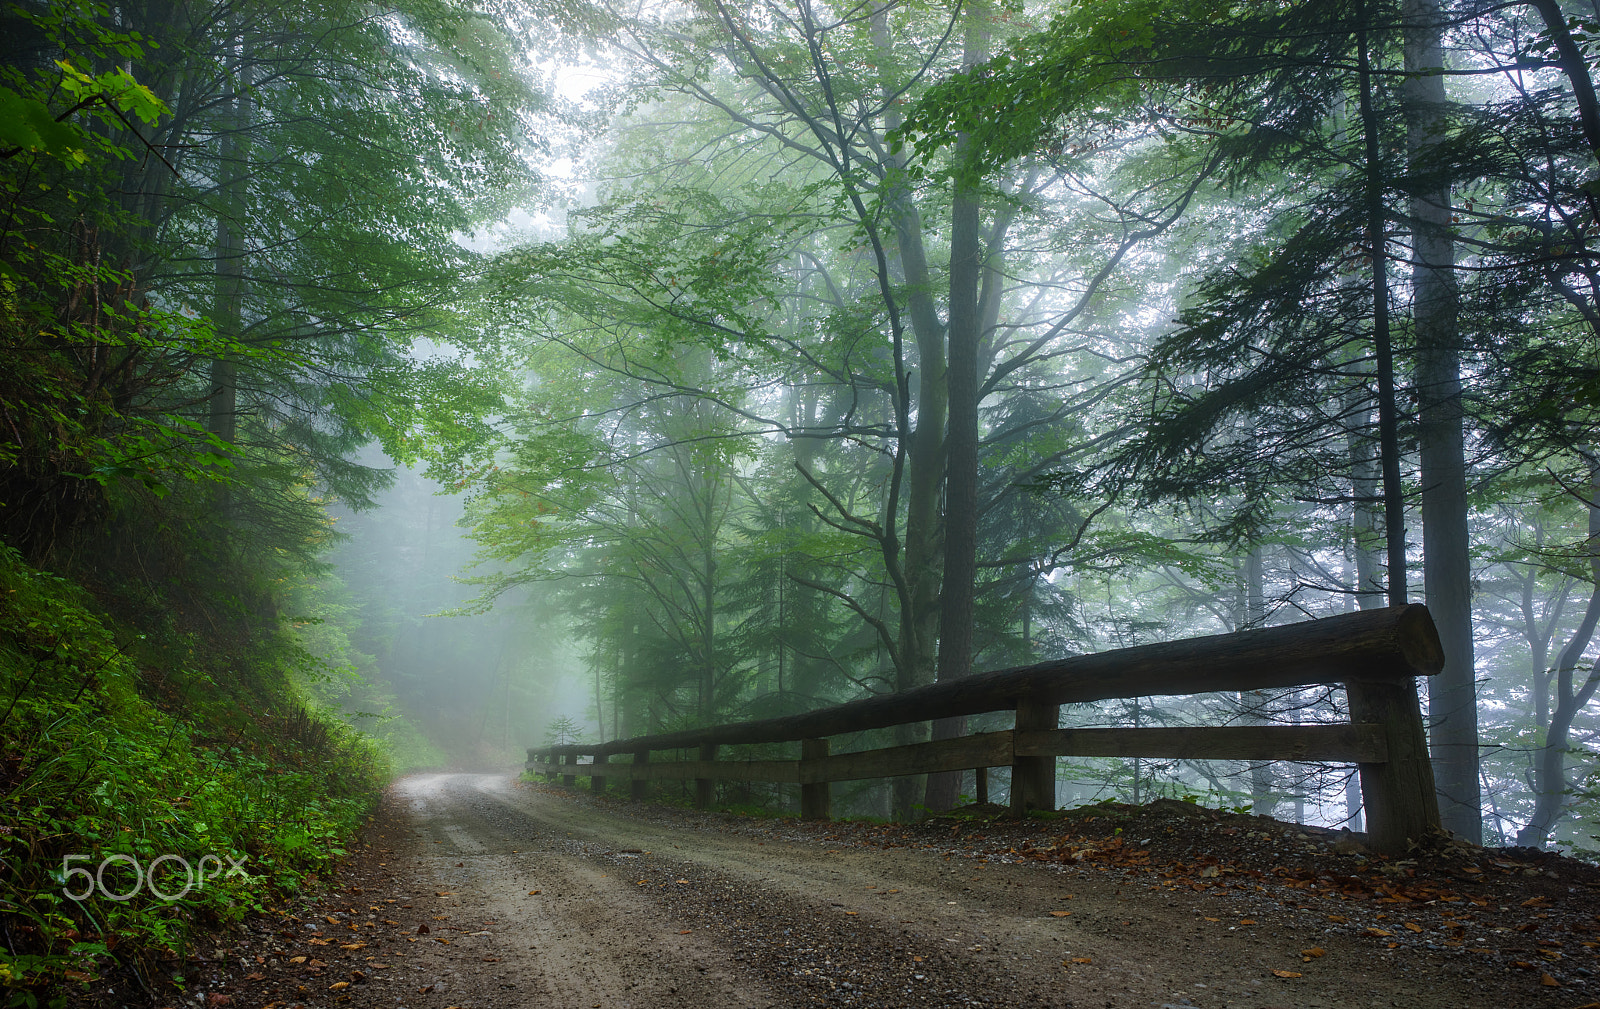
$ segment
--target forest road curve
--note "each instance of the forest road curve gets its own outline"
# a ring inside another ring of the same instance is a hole
[[[315,947],[296,964],[285,946],[256,959],[260,994],[285,1007],[660,1009],[667,1007],[931,1006],[1128,1007],[1275,1009],[1446,1009],[1568,1005],[1575,992],[1492,993],[1474,977],[1351,935],[1327,934],[1312,921],[1258,930],[1237,906],[1133,876],[1058,863],[1010,862],[946,843],[867,845],[842,841],[829,825],[678,810],[611,799],[494,774],[414,775],[397,781],[330,895],[299,924]]]

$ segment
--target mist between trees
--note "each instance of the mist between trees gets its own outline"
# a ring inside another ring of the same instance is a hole
[[[1590,73],[1600,34],[1591,6],[1334,0],[1236,10],[1182,0],[1119,0],[1091,5],[664,3],[624,8],[554,0],[476,5],[26,4],[9,7],[0,102],[6,347],[0,367],[0,533],[31,560],[191,633],[277,641],[291,652],[295,696],[383,741],[397,768],[518,762],[522,747],[577,737],[601,740],[786,713],[1059,656],[1425,600],[1441,630],[1447,668],[1422,688],[1446,827],[1475,841],[1595,848],[1594,630],[1600,619],[1600,252],[1600,105]],[[1172,795],[1317,823],[1361,825],[1352,768],[1225,761],[1065,761],[1057,802]],[[1347,717],[1339,689],[1073,705],[1061,717],[1072,726],[1319,722]],[[904,818],[970,801],[971,774],[865,783],[835,794],[839,811]],[[834,740],[834,752],[1000,728],[986,716]],[[729,785],[720,802],[793,809],[795,794]]]

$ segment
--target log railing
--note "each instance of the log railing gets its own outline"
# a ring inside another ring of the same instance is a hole
[[[1437,632],[1425,607],[1413,605],[1341,615],[1312,621],[1086,655],[980,674],[794,715],[605,742],[529,749],[527,769],[574,786],[578,777],[588,777],[595,792],[626,780],[633,798],[645,799],[650,781],[695,780],[697,806],[708,807],[716,780],[799,784],[802,818],[829,818],[829,782],[976,769],[982,792],[987,767],[1011,766],[1013,810],[1052,809],[1057,756],[1194,758],[1352,763],[1359,767],[1371,844],[1379,850],[1396,851],[1440,824],[1414,677],[1437,674],[1445,662]],[[1059,705],[1107,699],[1298,687],[1325,684],[1346,688],[1351,723],[1261,726],[1059,729]],[[830,752],[830,737],[922,720],[1015,710],[1015,729],[838,755]],[[802,744],[799,760],[717,760],[720,746],[793,742]],[[698,759],[661,760],[651,753],[696,750]]]

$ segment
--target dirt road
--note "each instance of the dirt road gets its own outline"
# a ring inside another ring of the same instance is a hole
[[[1009,861],[962,839],[864,843],[845,828],[669,810],[516,782],[509,776],[440,773],[401,780],[329,899],[219,953],[230,969],[211,989],[236,1005],[544,1009],[841,1006],[1238,1007],[1249,1009],[1578,1007],[1591,1002],[1587,969],[1570,962],[1561,982],[1466,953],[1470,943],[1380,941],[1357,921],[1260,890],[1260,909],[1239,897],[1165,885],[1157,873],[1117,872],[1071,862]],[[1513,929],[1483,918],[1485,933]],[[1434,923],[1417,909],[1418,932]],[[1396,921],[1378,920],[1409,941]]]

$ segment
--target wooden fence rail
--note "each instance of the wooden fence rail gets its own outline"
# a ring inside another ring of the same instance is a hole
[[[629,782],[633,798],[645,798],[651,781],[694,780],[698,806],[710,806],[716,780],[799,784],[803,818],[829,817],[829,782],[978,768],[982,788],[987,767],[1011,766],[1013,810],[1053,809],[1056,756],[1193,758],[1353,763],[1359,767],[1371,843],[1380,850],[1399,850],[1440,823],[1414,678],[1438,673],[1445,659],[1427,608],[1415,604],[1286,625],[1087,655],[987,673],[789,716],[604,742],[528,749],[528,769],[573,786],[579,776],[590,778],[593,790],[603,791],[608,782]],[[1083,729],[1058,729],[1060,705],[1101,699],[1298,687],[1320,684],[1345,686],[1351,723],[1297,725]],[[835,755],[828,737],[926,720],[1006,710],[1016,711],[1015,729]],[[718,760],[720,746],[794,742],[802,743],[799,760]],[[661,750],[697,750],[697,759],[661,760],[650,755]],[[631,763],[611,759],[630,754]]]

